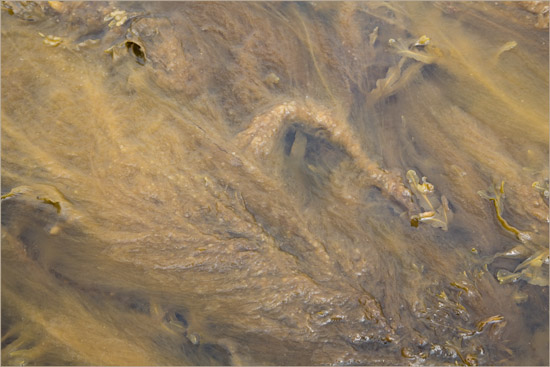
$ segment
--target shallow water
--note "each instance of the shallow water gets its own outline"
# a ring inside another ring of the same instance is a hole
[[[4,3],[2,22],[2,365],[291,365],[350,364],[385,365],[429,364],[548,365],[548,32],[541,17],[514,3],[369,2],[269,3],[126,2],[116,3]]]

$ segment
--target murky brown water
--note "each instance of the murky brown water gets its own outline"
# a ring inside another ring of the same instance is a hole
[[[283,365],[354,364],[387,365],[427,364],[548,365],[548,40],[547,17],[536,6],[507,3],[343,3],[22,3],[4,2],[2,18],[2,364],[157,365]]]

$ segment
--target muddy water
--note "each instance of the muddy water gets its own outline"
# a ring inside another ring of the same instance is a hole
[[[423,364],[548,365],[548,31],[535,6],[506,3],[129,3],[4,3],[2,19],[2,363],[8,365],[214,365]]]

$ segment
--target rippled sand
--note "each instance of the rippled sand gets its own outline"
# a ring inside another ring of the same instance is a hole
[[[425,364],[548,365],[548,211],[549,101],[548,13],[537,3],[388,2],[241,3],[155,2],[7,2],[2,3],[2,365],[299,365],[342,364],[391,365]]]

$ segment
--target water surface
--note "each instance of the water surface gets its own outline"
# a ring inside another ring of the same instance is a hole
[[[534,5],[510,3],[404,2],[233,3],[229,2],[66,2],[3,2],[2,25],[2,365],[298,365],[345,364],[382,365],[548,365],[548,39],[547,18]]]

